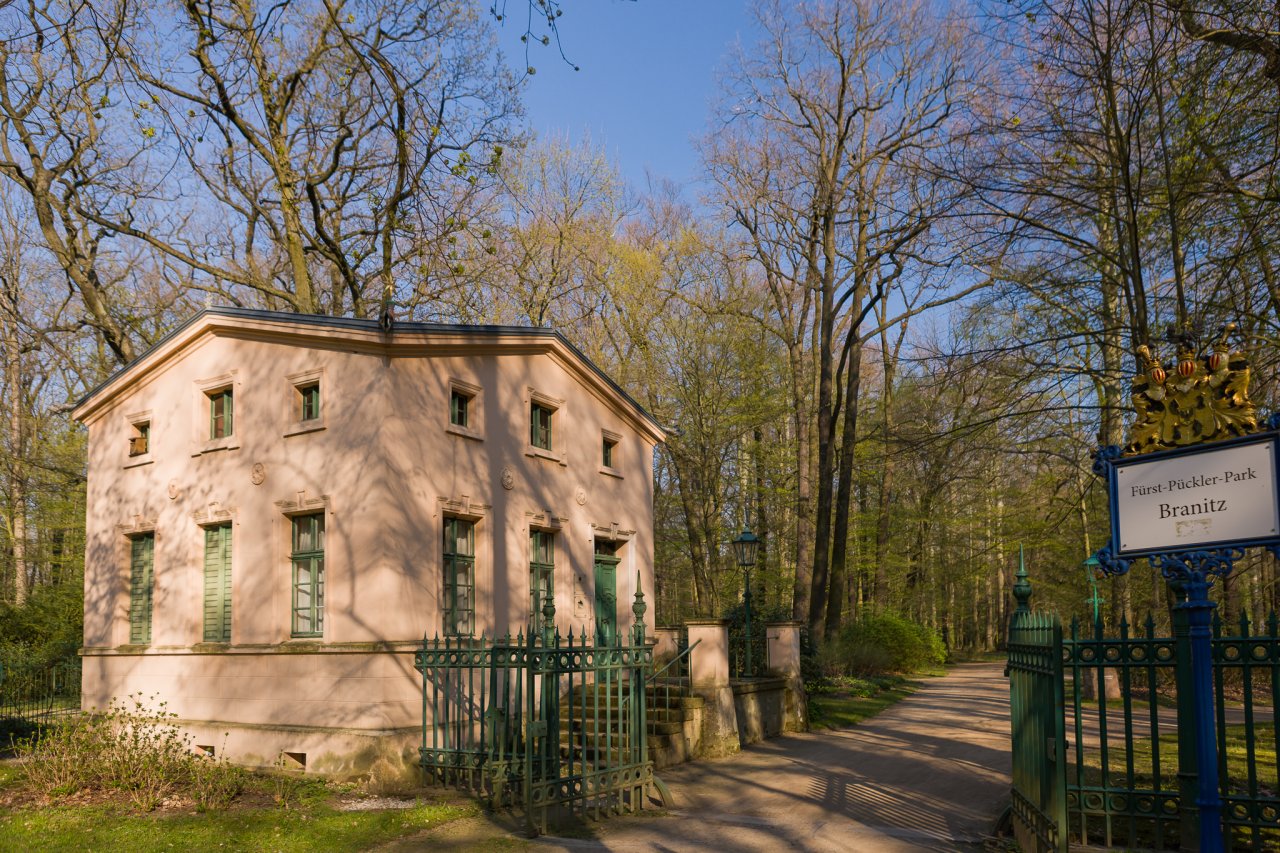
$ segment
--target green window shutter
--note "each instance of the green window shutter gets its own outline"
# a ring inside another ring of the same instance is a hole
[[[232,544],[231,525],[226,525],[224,536],[224,569],[222,579],[222,596],[223,610],[222,614],[223,636],[223,642],[231,642],[232,590]]]
[[[150,533],[131,538],[130,585],[130,644],[145,644],[151,642],[152,605],[154,581],[154,533]]]
[[[232,563],[231,540],[231,525],[225,525],[205,529],[204,620],[204,641],[209,642],[231,642],[231,569]]]
[[[204,605],[203,609],[204,623],[203,639],[207,642],[216,642],[220,637],[221,589],[220,579],[221,567],[220,528],[205,528],[204,584]]]

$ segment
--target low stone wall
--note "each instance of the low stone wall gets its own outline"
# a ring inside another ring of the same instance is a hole
[[[787,682],[779,676],[735,681],[731,684],[734,700],[740,745],[744,746],[781,735],[784,731],[787,715]]]

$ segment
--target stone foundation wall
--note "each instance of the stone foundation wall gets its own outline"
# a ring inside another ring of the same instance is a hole
[[[345,778],[376,772],[379,776],[411,778],[417,771],[417,751],[422,735],[421,677],[413,668],[413,654],[391,651],[244,650],[231,648],[218,652],[194,653],[189,650],[150,650],[136,654],[85,654],[83,658],[82,708],[105,709],[113,699],[132,704],[132,696],[151,709],[174,714],[179,728],[192,736],[192,743],[236,763],[254,767],[270,767],[283,760],[286,767]]]

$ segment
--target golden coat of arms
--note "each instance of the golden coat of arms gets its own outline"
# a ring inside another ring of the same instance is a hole
[[[1236,326],[1228,323],[1205,352],[1198,355],[1189,334],[1178,338],[1177,362],[1174,374],[1168,374],[1155,353],[1146,344],[1137,348],[1144,368],[1132,381],[1132,402],[1135,412],[1123,453],[1127,456],[1250,434],[1258,429],[1257,410],[1249,398],[1250,367],[1246,353],[1231,350],[1228,341]]]

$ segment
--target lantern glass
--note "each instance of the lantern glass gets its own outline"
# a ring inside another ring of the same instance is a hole
[[[743,567],[752,567],[755,563],[760,541],[749,529],[745,529],[736,539],[731,542],[738,564]]]

